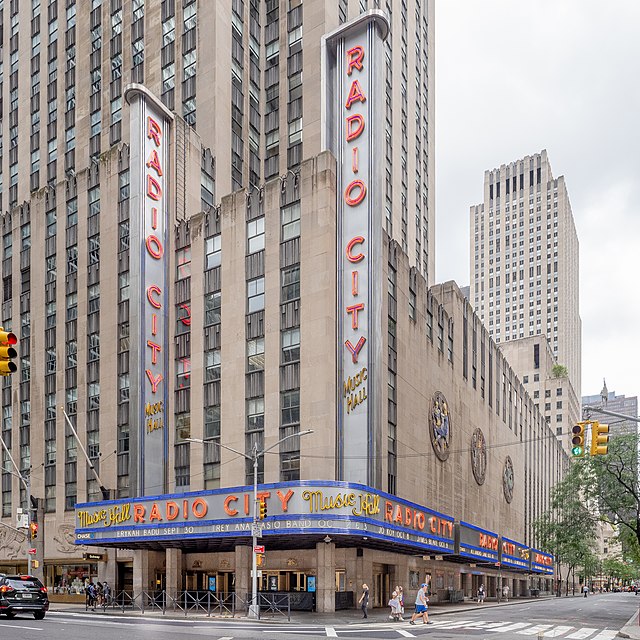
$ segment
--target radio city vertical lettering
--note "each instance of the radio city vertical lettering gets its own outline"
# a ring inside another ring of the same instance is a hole
[[[150,99],[145,97],[140,115],[140,152],[137,156],[140,194],[139,259],[139,349],[140,365],[138,373],[139,389],[139,401],[138,410],[142,493],[162,491],[165,483],[167,436],[168,316],[167,264],[168,258],[168,182],[169,168],[168,164],[169,122],[160,110],[156,109]]]
[[[370,453],[371,427],[370,393],[371,323],[371,296],[370,292],[371,272],[371,200],[369,191],[371,152],[370,85],[368,29],[355,36],[345,38],[336,62],[336,73],[341,87],[335,116],[340,119],[338,143],[341,151],[341,182],[338,194],[338,214],[341,218],[341,236],[339,241],[341,284],[341,300],[339,312],[341,330],[341,365],[340,394],[344,452],[347,457],[361,455],[365,457]],[[370,473],[366,460],[356,461],[345,459],[344,480],[366,482]]]

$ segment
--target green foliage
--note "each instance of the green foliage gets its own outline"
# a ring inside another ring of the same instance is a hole
[[[552,368],[552,373],[553,377],[558,378],[564,378],[568,376],[568,370],[566,366],[559,364],[555,364]]]
[[[638,438],[636,434],[614,436],[609,440],[608,455],[590,457],[582,470],[583,481],[588,492],[597,502],[597,507],[601,515],[617,526],[623,539],[627,541],[627,547],[638,559],[640,546],[640,487],[638,475]],[[630,543],[629,532],[635,538],[632,546]]]
[[[597,519],[591,511],[585,498],[583,477],[585,464],[583,459],[573,464],[564,479],[553,488],[551,499],[551,509],[540,517],[534,524],[534,529],[541,546],[554,554],[557,562],[567,567],[568,572],[578,566],[587,567],[595,564],[598,560],[593,551],[593,544]]]

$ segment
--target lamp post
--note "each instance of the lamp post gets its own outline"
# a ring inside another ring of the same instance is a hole
[[[252,527],[252,590],[251,603],[249,609],[249,617],[257,618],[259,614],[259,606],[257,600],[257,558],[256,547],[259,530],[258,521],[258,461],[266,453],[273,449],[285,441],[293,437],[300,437],[314,432],[311,429],[297,433],[290,434],[282,438],[265,449],[259,450],[256,442],[250,455],[223,444],[213,438],[202,439],[200,438],[186,438],[185,440],[191,442],[216,444],[221,447],[243,457],[253,463],[253,504]]]
[[[28,548],[27,553],[27,561],[28,575],[31,575],[32,571],[32,555],[29,553],[31,544],[31,529],[30,527],[32,519],[31,488],[30,474],[25,478],[21,472],[2,437],[0,437],[0,442],[3,448],[16,471],[15,473],[3,468],[2,469],[3,472],[7,471],[18,478],[25,487],[27,508],[28,512],[27,535]]]

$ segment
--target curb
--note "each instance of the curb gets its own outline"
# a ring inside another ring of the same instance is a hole
[[[631,617],[619,631],[617,635],[621,638],[637,640],[640,639],[640,622],[638,619],[640,614],[640,610],[639,612],[634,613]]]

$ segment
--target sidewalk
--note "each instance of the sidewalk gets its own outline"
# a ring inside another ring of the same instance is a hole
[[[633,640],[640,640],[640,634],[639,613],[635,613],[620,630],[618,636],[622,638],[629,638]]]
[[[98,616],[113,615],[126,617],[130,616],[180,620],[186,619],[203,621],[210,620],[232,619],[255,622],[244,615],[236,615],[234,619],[229,615],[213,615],[209,616],[203,611],[198,612],[190,611],[186,617],[184,611],[167,610],[164,614],[158,609],[147,610],[143,613],[138,610],[127,610],[123,612],[118,609],[108,609],[103,612],[102,608],[98,608],[94,611],[86,609],[84,604],[51,603],[50,612],[62,612]],[[340,611],[333,613],[321,613],[302,611],[291,611],[291,623],[299,625],[337,625],[391,623],[388,618],[389,609],[385,607],[369,610],[369,617],[364,621],[360,609],[352,609]],[[527,602],[531,603],[542,602],[555,596],[541,596],[534,598],[519,598],[499,602],[491,601],[478,604],[474,601],[469,601],[458,603],[450,603],[434,604],[429,606],[429,615],[435,617],[485,609],[513,605]],[[260,623],[287,623],[286,616],[267,614],[262,617]],[[410,618],[414,607],[405,607],[405,620]],[[640,640],[640,635],[636,637]]]

